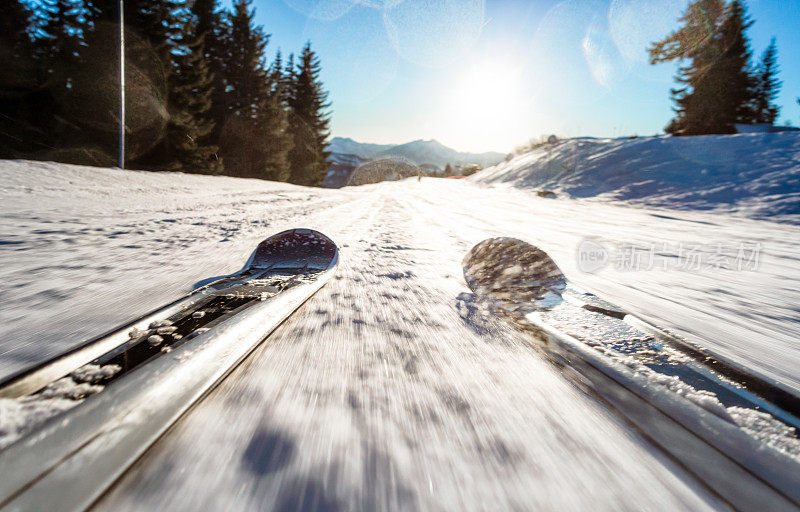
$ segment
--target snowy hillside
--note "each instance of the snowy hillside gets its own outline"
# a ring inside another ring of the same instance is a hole
[[[518,332],[486,316],[464,282],[461,259],[478,242],[492,236],[515,236],[547,250],[571,281],[797,391],[800,387],[797,311],[800,300],[800,247],[795,226],[713,212],[655,209],[608,202],[541,198],[525,188],[483,185],[469,180],[413,179],[332,190],[226,177],[125,171],[36,162],[0,160],[0,378],[45,359],[189,292],[196,283],[239,270],[259,240],[286,228],[305,227],[320,230],[340,244],[341,262],[336,277],[292,316],[210,395],[182,420],[97,504],[98,510],[240,508],[293,510],[300,495],[332,509],[409,509],[434,510],[538,509],[569,510],[695,510],[726,509],[613,413],[568,380]],[[575,254],[588,240],[609,250],[608,265],[589,273],[580,267]],[[628,141],[582,141],[575,142],[621,150]],[[748,260],[737,261],[741,248]]]
[[[578,138],[535,149],[477,174],[469,179],[484,183],[501,183],[523,188],[551,190],[574,198],[596,198],[622,201],[666,208],[704,210],[722,210],[753,218],[800,222],[800,132],[687,137],[654,137],[611,139]]]

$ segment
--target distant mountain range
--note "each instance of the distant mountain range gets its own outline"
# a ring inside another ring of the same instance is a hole
[[[435,140],[417,140],[403,144],[379,144],[361,143],[349,138],[335,137],[329,143],[328,150],[339,155],[354,155],[363,160],[370,160],[382,158],[401,157],[409,160],[419,166],[431,166],[442,170],[449,163],[453,165],[464,165],[477,164],[484,168],[500,162],[505,158],[505,154],[496,152],[476,153],[459,152],[442,144]]]
[[[505,160],[505,155],[501,153],[491,152],[477,154],[460,152],[447,147],[434,140],[418,140],[399,145],[362,143],[349,138],[335,137],[329,142],[328,149],[331,153],[329,160],[329,166],[324,183],[325,187],[338,188],[350,183],[353,171],[367,162],[389,158],[400,158],[423,168],[427,173],[440,174],[448,164],[465,166],[475,164],[485,168]]]

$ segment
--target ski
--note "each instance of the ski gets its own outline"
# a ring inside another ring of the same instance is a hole
[[[12,376],[0,384],[3,410],[20,415],[17,430],[0,435],[0,467],[4,468],[0,486],[0,508],[12,510],[83,510],[90,506],[155,440],[253,351],[282,322],[332,278],[338,263],[338,246],[324,234],[308,229],[291,229],[260,242],[242,270],[200,288],[178,300],[46,362]]]
[[[570,283],[553,260],[543,250],[515,238],[491,238],[477,244],[463,259],[464,278],[474,294],[488,303],[491,309],[533,335],[531,339],[553,360],[612,407],[731,506],[745,510],[796,510],[800,505],[800,440],[796,437],[800,424],[800,398],[778,383],[683,340]]]

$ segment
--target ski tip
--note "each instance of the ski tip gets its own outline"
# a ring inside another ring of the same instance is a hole
[[[319,271],[330,269],[338,263],[338,247],[330,238],[316,230],[303,228],[296,228],[281,232],[262,241],[251,256],[244,269],[289,268],[293,269],[306,268],[310,270]]]
[[[523,313],[528,309],[541,309],[561,302],[561,293],[566,287],[566,277],[547,253],[535,246],[518,239],[507,237],[486,239],[474,246],[464,258],[462,263],[465,280],[470,288],[476,295],[499,301],[505,309]]]

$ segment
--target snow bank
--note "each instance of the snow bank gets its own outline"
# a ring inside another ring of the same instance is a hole
[[[487,183],[505,183],[516,187],[545,189],[578,198],[594,197],[675,209],[722,210],[753,218],[800,222],[800,132],[788,132],[690,137],[654,137],[611,139],[578,138],[535,149],[477,174],[470,180]]]

